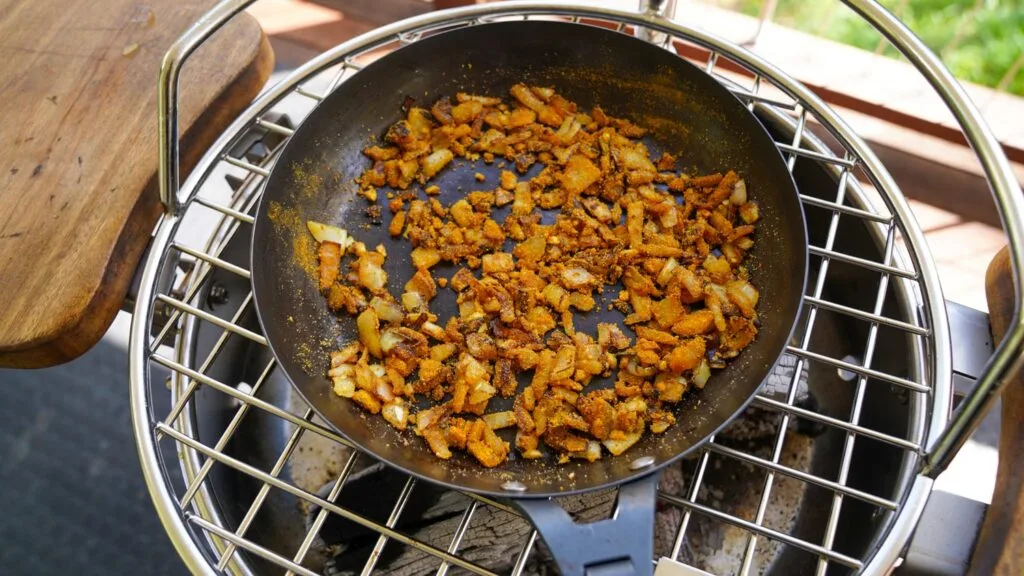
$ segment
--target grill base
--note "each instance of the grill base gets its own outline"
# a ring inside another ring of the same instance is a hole
[[[750,522],[755,516],[764,481],[761,467],[730,455],[738,453],[769,461],[782,416],[774,410],[752,407],[715,439],[719,447],[708,459],[696,501]],[[462,535],[461,556],[496,573],[509,573],[532,529],[524,519],[505,511],[483,506],[474,510],[472,522]],[[397,529],[443,548],[455,534],[471,499],[420,482],[407,496]],[[777,478],[763,525],[808,540],[826,529],[830,492],[789,477]],[[741,569],[748,531],[696,514],[679,550],[678,559],[716,574],[735,574]],[[324,522],[304,564],[314,571],[332,574],[358,573],[366,563],[379,534],[332,515]],[[336,503],[384,524],[409,478],[364,456],[357,459]],[[269,494],[246,536],[281,555],[298,547],[320,509],[277,489]],[[302,435],[280,477],[306,491],[326,497],[354,451],[315,434]],[[783,466],[825,478],[839,468],[844,433],[808,419],[791,419],[780,460]],[[296,428],[265,412],[253,411],[244,419],[223,452],[262,470],[271,470]],[[849,412],[853,402],[850,376],[826,365],[813,365],[800,381],[795,403],[806,410],[841,418]],[[253,384],[273,357],[265,346],[236,338],[205,373],[217,381]],[[215,467],[209,482],[226,526],[238,526],[247,509],[233,504],[253,502],[262,483],[229,468]],[[856,458],[879,463],[862,477],[854,476],[848,485],[895,498],[905,463],[900,450],[878,445],[862,449]],[[839,314],[820,315],[815,326],[817,352],[835,358],[854,357],[865,336],[863,327]],[[200,388],[194,404],[197,440],[213,445],[228,426],[239,402],[217,391]],[[812,574],[816,561],[814,555],[761,538],[752,559],[751,574]],[[248,293],[248,281],[225,270],[214,269],[208,281],[215,297],[200,295],[203,309],[228,321]],[[883,520],[869,508],[847,510],[840,523],[849,527],[835,548],[853,557],[865,553]],[[878,280],[860,267],[838,265],[830,270],[836,277],[824,299],[868,307],[873,294],[861,288]],[[906,397],[891,389],[865,398],[862,423],[885,423],[898,433],[907,429]],[[415,550],[393,545],[384,548],[375,570],[405,576],[435,572],[437,560]],[[257,396],[300,417],[308,408],[281,373],[274,372],[262,383]],[[655,556],[671,556],[684,509],[663,502],[657,516]],[[696,457],[665,470],[660,487],[664,494],[685,499],[701,459]],[[614,490],[562,502],[582,522],[606,517],[613,506]],[[851,226],[839,236],[846,242],[835,249],[871,260],[881,259],[876,248],[878,241],[865,226]],[[794,171],[799,189],[805,193],[836,188],[835,176],[811,161],[799,161]],[[210,322],[195,322],[193,358],[206,358],[224,331]],[[899,375],[910,352],[898,339],[885,345],[886,356],[876,358],[878,368]],[[784,403],[795,361],[789,356],[767,385],[764,395]],[[219,256],[235,266],[247,267],[250,235],[234,234]],[[828,229],[825,211],[808,211],[812,243]],[[527,561],[524,573],[549,573],[554,568],[543,551]],[[249,562],[259,573],[274,573],[274,565],[250,554]],[[252,311],[235,322],[256,333],[260,328]],[[900,403],[905,408],[894,412],[885,406]],[[898,310],[894,296],[888,307]]]
[[[518,521],[489,519],[512,511],[506,504],[473,495],[453,511],[443,538],[424,543],[412,509],[436,507],[428,486],[405,479],[386,511],[354,511],[347,489],[366,463],[300,404],[275,370],[252,315],[245,244],[261,184],[276,156],[249,155],[235,146],[255,130],[288,138],[292,129],[269,114],[286,107],[297,123],[330,90],[353,76],[363,64],[379,54],[444,29],[503,18],[562,17],[616,27],[641,26],[664,35],[665,46],[708,55],[703,65],[770,125],[798,183],[809,226],[812,275],[799,328],[786,359],[793,368],[778,388],[759,394],[743,423],[766,434],[752,443],[725,432],[665,478],[660,495],[661,548],[706,570],[781,574],[882,573],[891,567],[917,520],[932,483],[916,474],[923,445],[941,430],[950,395],[949,335],[940,289],[921,234],[895,184],[864,143],[810,91],[743,49],[679,24],[603,8],[511,2],[430,14],[373,31],[324,54],[266,92],[213,147],[186,183],[183,211],[167,216],[158,228],[142,279],[133,327],[131,364],[133,420],[144,470],[159,513],[189,567],[204,574],[228,568],[240,574],[282,568],[301,575],[348,566],[356,553],[337,547],[335,520],[342,517],[373,532],[365,542],[373,551],[357,571],[365,574],[383,567],[381,552],[399,551],[392,569],[408,554],[426,555],[430,561],[403,566],[492,574],[479,552],[507,546],[498,559],[512,573],[543,571],[543,546],[524,523],[522,539],[503,532],[477,547],[473,525],[514,527]],[[227,172],[244,180],[235,197],[216,196],[207,185]],[[159,369],[172,370],[170,413],[151,413],[152,398],[167,394]],[[175,463],[158,459],[158,445],[178,453],[185,489],[174,483]],[[829,150],[805,128],[816,121],[835,137],[837,148]],[[196,244],[183,228],[203,221],[202,231],[217,230],[213,242]],[[196,264],[175,278],[174,263],[187,257]],[[875,184],[878,193],[862,190],[857,177]],[[736,550],[736,556],[720,556],[723,548]]]

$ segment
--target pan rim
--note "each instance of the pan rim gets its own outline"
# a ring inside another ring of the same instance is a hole
[[[569,486],[558,490],[530,490],[519,492],[470,487],[455,480],[440,480],[418,471],[399,460],[383,458],[350,435],[323,412],[294,381],[268,333],[257,285],[256,244],[259,227],[269,225],[266,213],[266,187],[255,208],[255,220],[251,228],[250,264],[253,305],[260,328],[266,339],[266,343],[293,390],[328,427],[346,439],[353,448],[381,462],[415,478],[448,488],[496,498],[527,499],[539,499],[567,496],[613,488],[645,478],[701,449],[708,440],[723,430],[748,408],[762,388],[768,376],[777,366],[785,352],[785,345],[770,363],[766,363],[760,383],[750,391],[731,413],[709,432],[684,449],[676,452],[672,456],[630,473],[599,484],[580,487]],[[785,168],[786,163],[783,154],[757,114],[746,109],[741,100],[723,85],[723,92],[754,120],[758,128],[751,128],[751,136],[768,139],[774,152],[770,161],[784,167],[786,174],[786,193],[794,195],[800,215],[799,231],[803,241],[799,249],[790,253],[791,260],[800,260],[802,264],[799,285],[799,297],[791,318],[782,327],[786,336],[783,342],[791,341],[803,312],[810,262],[807,222],[803,203],[799,199],[799,192],[791,171]],[[472,27],[501,26],[515,26],[524,24],[567,27],[582,25],[561,21],[533,21],[484,22]],[[281,164],[280,160],[306,123],[302,122],[284,145],[266,181],[268,185]],[[722,86],[720,81],[678,55],[679,65],[690,67]],[[614,31],[592,26],[597,31],[609,34],[623,35],[645,46],[652,46],[642,40]],[[387,61],[389,57],[408,47],[403,46],[367,65],[363,70]],[[329,94],[319,102],[310,113],[311,115],[331,98]],[[463,30],[459,28],[430,36],[434,38]],[[352,81],[358,77],[358,72],[345,81]],[[488,469],[481,466],[480,471],[501,469]]]

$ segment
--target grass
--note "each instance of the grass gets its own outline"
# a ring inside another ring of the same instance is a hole
[[[999,88],[1024,97],[1024,0],[880,0],[884,5],[912,29],[944,62],[958,78],[993,88]],[[809,0],[780,0],[774,19],[776,23],[871,51],[881,50],[887,56],[897,57],[895,49],[883,42],[881,36],[858,16],[837,1]],[[755,16],[759,13],[763,0],[718,0],[718,4]]]

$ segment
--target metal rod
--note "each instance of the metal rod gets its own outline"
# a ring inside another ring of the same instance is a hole
[[[222,213],[244,223],[250,224],[254,223],[254,219],[252,216],[225,206],[213,202],[201,197],[196,197],[195,201],[204,206]]]
[[[755,514],[754,523],[759,526],[763,523],[769,500],[773,490],[775,477],[773,470],[767,469],[761,494]],[[789,412],[783,412],[775,436],[770,461],[776,465],[781,458],[785,440],[785,435],[789,425]],[[794,406],[799,386],[799,380],[804,368],[804,359],[798,357],[787,391],[785,405]],[[746,576],[751,570],[757,543],[757,534],[751,532],[747,541],[740,570],[740,576]],[[807,348],[810,344],[817,319],[817,309],[812,308],[808,310],[800,344],[800,348]],[[812,294],[820,298],[823,294],[830,262],[824,258],[818,269]],[[850,174],[848,170],[841,170],[838,180],[835,201],[838,205],[845,201]],[[832,249],[838,231],[839,213],[834,211],[831,216],[825,242],[827,248]],[[802,108],[794,132],[793,143],[797,144],[802,141],[803,130],[806,125],[806,111]],[[795,156],[791,155],[786,165],[791,174],[795,166]]]
[[[855,162],[832,155],[805,149],[796,144],[792,145],[777,142],[776,145],[780,150],[797,156],[804,157],[826,163],[851,168],[855,167]]]
[[[798,106],[799,115],[798,116],[796,129],[793,136],[792,144],[787,146],[781,143],[777,143],[780,147],[785,146],[788,150],[789,156],[787,160],[787,168],[792,174],[798,155],[797,151],[801,149],[801,144],[803,137],[807,119],[807,110],[802,106]]]
[[[188,521],[217,536],[226,540],[232,544],[242,548],[293,572],[307,576],[319,576],[318,574],[291,562],[287,559],[261,546],[243,538],[239,538],[232,533],[196,515],[189,514],[185,516]]]
[[[448,548],[448,552],[452,554],[456,553],[463,538],[470,525],[474,513],[479,505],[477,501],[473,501],[466,508],[454,533]],[[435,576],[446,576],[450,565],[446,562],[442,562],[437,571]]]
[[[182,310],[174,309],[167,321],[156,337],[151,342],[148,348],[148,352],[155,352],[159,347],[182,314]],[[184,297],[185,302],[190,301],[203,285],[203,283],[212,267],[201,267],[196,278],[189,284]],[[236,232],[240,223],[246,221],[236,218],[228,226],[227,235],[232,236]],[[212,255],[219,256],[227,244],[221,244]],[[196,196],[195,200],[212,208],[212,205],[204,203],[202,198]],[[251,208],[252,204],[250,203],[242,207],[247,210]],[[249,201],[254,203],[258,195],[254,195]],[[252,222],[252,218],[244,215],[250,224]],[[225,210],[234,210],[222,207]]]
[[[235,158],[229,155],[225,154],[222,159],[229,164],[246,170],[257,175],[265,177],[269,176],[270,171],[267,169],[253,164],[243,159]]]
[[[466,496],[483,504],[493,507],[497,509],[517,516],[522,517],[522,513],[512,506],[487,497],[482,495],[466,492]]]
[[[670,19],[674,17],[676,0],[639,0],[639,13],[653,19]],[[651,30],[647,28],[638,26],[635,31],[637,37],[645,41],[658,45],[662,44],[669,39],[665,33]]]
[[[690,488],[687,495],[687,499],[691,502],[696,502],[703,479],[710,453],[708,450],[703,450],[697,464],[696,471],[692,480]],[[692,513],[691,508],[686,508],[676,533],[671,554],[672,560],[678,560],[688,528]],[[714,443],[714,436],[708,442],[709,445]]]
[[[727,83],[722,83],[726,88],[741,100],[745,100],[751,103],[757,103],[766,105],[781,109],[792,111],[796,109],[796,103],[779,101],[770,97],[759,95],[748,91],[740,87]],[[720,75],[715,75],[716,79],[721,79]]]
[[[415,477],[409,476],[385,524],[389,528],[394,528],[397,522],[400,517],[416,483]],[[388,540],[386,535],[380,535],[363,568],[360,576],[370,576],[372,573]]]
[[[185,391],[172,407],[168,415],[165,419],[166,423],[170,424],[176,420],[186,405],[191,399],[195,390],[198,386],[198,382],[191,378],[185,385]],[[200,366],[199,372],[204,373],[219,356],[227,340],[233,333],[224,329]],[[248,306],[252,298],[252,293],[250,292],[243,301],[232,318],[232,322],[237,322]],[[273,361],[269,364],[272,365]]]
[[[845,361],[832,358],[809,350],[788,346],[785,351],[792,354],[839,368],[847,371],[866,376],[903,387],[916,392],[927,393],[931,390],[928,386],[916,383],[906,379],[866,367],[853,364]]]
[[[272,132],[288,137],[294,134],[294,130],[276,123],[264,119],[261,117],[256,119],[255,124]]]
[[[526,562],[527,562],[538,537],[538,533],[536,530],[532,530],[517,558],[512,570],[510,576],[521,576],[526,566]]]
[[[950,109],[980,161],[985,172],[1008,239],[1014,290],[1014,312],[1007,331],[971,392],[961,401],[951,421],[943,433],[928,445],[922,468],[922,474],[935,478],[944,471],[959,449],[982,420],[1011,378],[1024,362],[1024,318],[1021,309],[1024,292],[1022,273],[1024,266],[1024,197],[1013,170],[998,141],[965,91],[935,54],[902,23],[876,2],[867,0],[843,0],[852,9],[870,22],[913,64],[919,69]]]
[[[921,451],[921,446],[913,442],[858,425],[853,425],[843,420],[795,406],[791,406],[777,400],[760,395],[754,397],[754,403],[766,408],[776,409],[806,419],[831,426],[863,436],[869,437],[875,440],[916,453]]]
[[[912,280],[917,280],[919,276],[914,272],[905,270],[889,265],[875,262],[840,252],[825,249],[811,245],[808,250],[812,255],[829,257],[829,258],[895,276]]]
[[[247,280],[251,277],[249,271],[245,269],[214,256],[209,255],[204,252],[189,247],[178,242],[173,242],[172,247],[182,252],[204,261],[212,265],[237,275]]]
[[[249,410],[251,405],[242,402],[218,440],[214,447],[215,450],[223,450],[231,439]],[[187,507],[207,476],[213,465],[213,461],[208,459],[203,464],[199,472],[191,481],[179,504],[183,510]],[[276,365],[276,361],[272,358],[252,387],[251,395],[256,395]],[[168,423],[174,420],[169,418]]]
[[[162,294],[157,296],[158,300],[177,308],[182,311],[197,317],[250,340],[258,344],[266,346],[268,341],[263,336],[225,320],[217,316],[190,305],[172,297]]]
[[[180,37],[172,44],[162,61],[158,82],[158,134],[159,158],[158,175],[160,198],[166,214],[176,216],[180,207],[180,201],[178,197],[179,185],[178,84],[181,68],[194,50],[227,21],[247,7],[254,0],[223,0],[207,12]]]
[[[893,221],[892,216],[886,216],[844,205],[837,204],[833,202],[802,194],[801,193],[800,198],[803,203],[857,217],[862,219],[887,225]]]
[[[269,484],[263,483],[235,532],[239,538],[243,538],[263,505],[270,490]],[[278,478],[292,454],[297,447],[306,429],[301,427],[296,427],[275,462],[269,474],[274,478]],[[333,502],[344,483],[350,475],[354,467],[359,451],[352,451],[336,481],[328,498],[329,501]],[[224,571],[236,548],[233,544],[229,544],[217,565],[217,569]],[[312,540],[311,534],[307,532],[307,537],[303,542],[305,550],[300,546],[301,557],[297,552],[295,562],[300,562]],[[302,419],[309,421],[314,417],[313,409],[307,409]]]
[[[843,501],[843,493],[837,491],[833,496],[832,504],[823,543],[824,547],[832,549]],[[844,440],[838,479],[838,484],[843,485],[847,482],[856,438],[853,434],[847,433]],[[862,375],[857,380],[849,421],[853,425],[859,424],[863,402],[867,386],[867,378]],[[876,347],[879,323],[873,321],[869,327],[863,358],[863,366],[868,367],[872,364]],[[879,280],[873,312],[878,315],[883,307],[888,288],[889,276],[883,274]],[[887,264],[891,259],[893,254],[895,226],[890,226],[887,232],[883,260]],[[828,566],[827,560],[819,558],[816,571],[816,576],[824,576]]]
[[[813,306],[837,312],[871,322],[881,324],[917,335],[924,336],[929,336],[931,331],[926,328],[870,312],[866,312],[858,309],[810,296],[806,296],[804,302]]]
[[[241,392],[233,387],[218,381],[204,374],[199,373],[179,363],[154,353],[150,359],[168,368],[183,374],[232,397],[242,402],[248,403],[267,412],[298,426],[302,427],[343,445],[351,447],[350,443],[333,431],[308,421],[263,400]],[[163,427],[168,427],[168,424],[160,423]]]
[[[824,556],[837,563],[859,570],[864,564],[856,559],[834,551],[828,550],[820,546],[772,529],[761,526],[698,503],[688,501],[659,491],[658,497],[667,502],[682,508],[689,508],[718,520],[758,534],[820,556]]]
[[[402,533],[378,524],[360,515],[338,506],[314,494],[305,491],[228,455],[218,452],[172,428],[161,423],[157,425],[167,435],[208,457],[261,481],[310,503],[321,507],[361,526],[386,535],[390,538],[432,555],[471,572],[485,576],[497,576],[496,574],[423,542],[418,541]]]
[[[879,497],[863,491],[848,487],[844,483],[835,482],[774,462],[720,444],[708,443],[706,445],[709,451],[716,452],[748,463],[755,464],[762,467],[807,483],[816,485],[844,495],[856,498],[879,507],[895,511],[899,507],[895,501]]]
[[[323,100],[324,96],[315,93],[301,86],[296,88],[295,92],[301,95],[319,102]]]

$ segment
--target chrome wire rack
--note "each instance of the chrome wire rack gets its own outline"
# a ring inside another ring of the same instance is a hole
[[[373,573],[384,547],[403,546],[434,558],[437,575],[455,569],[490,575],[495,568],[475,562],[460,550],[461,541],[485,508],[518,515],[507,503],[470,495],[447,542],[423,541],[397,528],[412,494],[424,486],[408,477],[385,520],[367,517],[337,503],[361,456],[349,449],[323,490],[302,486],[288,473],[303,438],[316,437],[331,445],[349,446],[343,438],[314,418],[312,409],[262,393],[275,373],[275,363],[253,318],[251,290],[218,307],[216,275],[232,275],[248,286],[248,259],[229,259],[224,249],[249,235],[254,210],[276,155],[272,152],[259,159],[236,152],[247,135],[257,130],[286,142],[306,112],[372,60],[395,49],[449,29],[508,19],[560,18],[644,36],[687,58],[696,59],[776,131],[777,144],[792,171],[810,163],[831,177],[831,189],[800,189],[805,211],[818,213],[819,231],[811,236],[812,269],[798,336],[786,352],[791,369],[783,387],[759,394],[752,409],[773,415],[773,431],[766,452],[712,439],[685,467],[683,489],[659,491],[660,502],[677,511],[664,555],[685,561],[697,516],[728,526],[742,534],[741,575],[765,570],[767,543],[807,554],[812,572],[884,574],[892,568],[915,527],[931,489],[933,477],[969,429],[969,411],[945,437],[952,378],[949,328],[937,275],[922,234],[894,181],[866,144],[812,91],[745,49],[650,11],[637,13],[565,3],[507,2],[433,13],[380,28],[327,51],[266,91],[217,141],[182,186],[177,185],[176,74],[190,51],[251,2],[228,0],[209,13],[169,52],[161,82],[161,191],[166,211],[156,230],[135,307],[130,346],[132,417],[144,473],[159,515],[185,563],[194,573],[254,573],[273,566],[288,574],[315,574],[308,559],[326,522],[334,515],[379,535],[361,573]],[[1019,212],[994,142],[948,77],[886,12],[865,0],[849,4],[907,51],[964,123],[996,191],[1013,247],[1018,248]],[[285,494],[310,512],[303,533],[287,551],[253,537],[250,531],[275,495]],[[782,478],[825,494],[825,514],[812,532],[798,526],[781,526],[769,521]],[[796,420],[816,423],[837,439],[835,466],[828,471],[787,463],[783,456]],[[742,464],[759,488],[751,511],[737,512],[724,498],[707,498],[706,478],[722,460]],[[229,451],[239,429],[256,417],[287,430],[286,441],[263,468]],[[808,370],[841,376],[849,401],[834,413],[800,405],[800,377]],[[853,482],[859,444],[885,445],[899,464],[889,487],[881,490]],[[869,507],[875,531],[869,545],[847,551],[836,538],[850,506]],[[904,425],[897,431],[864,417],[865,399],[877,389],[900,399]],[[257,488],[230,519],[212,478],[227,472],[249,479]],[[265,358],[248,381],[218,379],[217,362],[235,361],[240,345],[264,351],[244,358]],[[818,347],[823,324],[835,318],[857,325],[857,341],[841,350]],[[521,574],[543,554],[536,532],[526,530],[506,571]],[[836,296],[843,269],[865,276],[870,297],[856,303]],[[991,388],[1009,366],[1007,359],[1021,339],[1004,344],[981,383]],[[201,429],[199,413],[215,399],[225,407],[219,427]],[[846,249],[854,229],[872,241],[877,258]],[[212,183],[227,174],[242,182],[234,194],[212,193]],[[899,342],[904,355],[893,363],[882,359],[880,341]],[[196,345],[200,330],[214,336],[205,347]],[[825,145],[816,135],[822,129],[838,144]],[[291,124],[278,120],[285,107]]]

